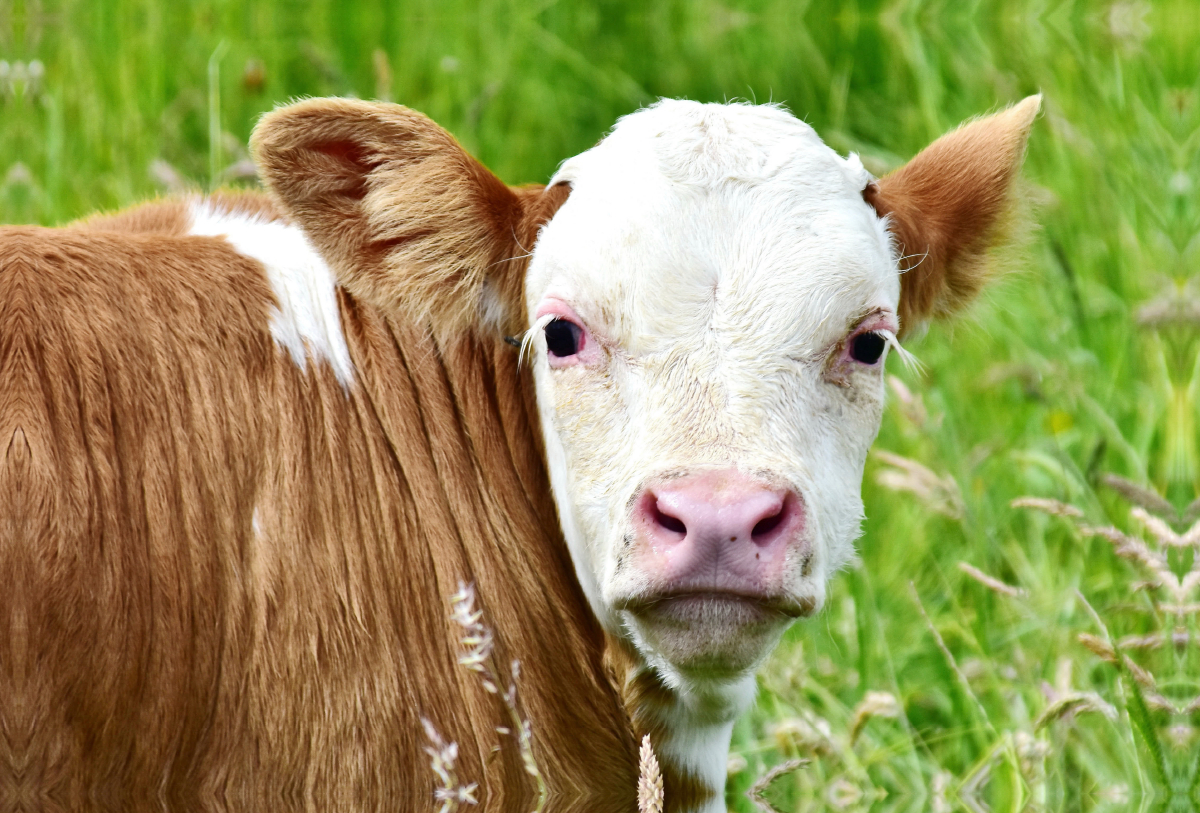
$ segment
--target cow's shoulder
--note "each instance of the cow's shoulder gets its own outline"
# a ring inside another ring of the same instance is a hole
[[[87,294],[96,309],[113,305],[123,310],[130,294],[141,294],[133,299],[176,300],[205,306],[204,323],[228,328],[230,320],[255,322],[249,327],[268,330],[278,347],[303,371],[312,359],[329,363],[344,389],[350,387],[355,375],[343,331],[337,279],[303,229],[286,218],[268,196],[260,192],[225,191],[206,196],[196,195],[158,199],[120,211],[93,216],[57,229],[16,227],[0,228],[0,263],[7,254],[21,258],[25,267],[36,268],[41,286],[65,287],[68,295]],[[168,317],[168,309],[144,314],[151,322]],[[10,282],[15,272],[8,263]]]

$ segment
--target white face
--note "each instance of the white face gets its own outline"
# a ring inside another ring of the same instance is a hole
[[[529,269],[526,290],[539,403],[556,502],[578,574],[595,612],[610,631],[626,636],[664,676],[682,681],[740,677],[761,662],[790,622],[821,607],[828,577],[849,557],[862,520],[861,481],[866,454],[878,430],[884,401],[883,358],[896,333],[900,276],[885,225],[861,195],[870,178],[855,157],[841,159],[809,127],[777,107],[665,101],[625,118],[600,145],[565,163],[553,182],[570,183],[570,197],[540,234]]]

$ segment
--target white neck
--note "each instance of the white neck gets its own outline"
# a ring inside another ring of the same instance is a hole
[[[673,686],[674,704],[659,711],[664,729],[663,742],[653,744],[660,757],[690,772],[715,791],[709,802],[691,813],[726,813],[724,791],[732,730],[736,721],[752,704],[757,686],[752,672],[731,683]]]

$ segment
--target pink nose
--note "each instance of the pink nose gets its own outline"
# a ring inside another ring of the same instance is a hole
[[[790,490],[772,487],[732,469],[687,476],[647,488],[636,503],[634,520],[642,550],[640,568],[667,591],[726,591],[751,595],[767,594],[782,589],[783,571],[788,545],[799,537],[804,527],[803,505],[798,495]]]

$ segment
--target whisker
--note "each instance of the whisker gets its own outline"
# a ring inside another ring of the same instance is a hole
[[[514,242],[515,242],[522,251],[526,252],[525,256],[532,256],[532,250],[526,248],[522,245],[520,240],[515,230],[515,227],[511,227]]]
[[[504,263],[525,259],[532,257],[532,252],[528,252],[528,253],[508,258],[498,260],[488,265],[488,268]]]
[[[927,252],[920,254],[911,254],[902,256],[897,259],[898,264],[915,257],[920,257],[920,260],[914,264],[901,269],[900,273],[902,274],[910,272],[921,265],[929,257],[929,253]]]
[[[893,331],[885,329],[875,331],[885,339],[886,343],[894,350],[908,369],[919,374],[924,374],[924,366],[913,354],[902,346],[898,338]]]

